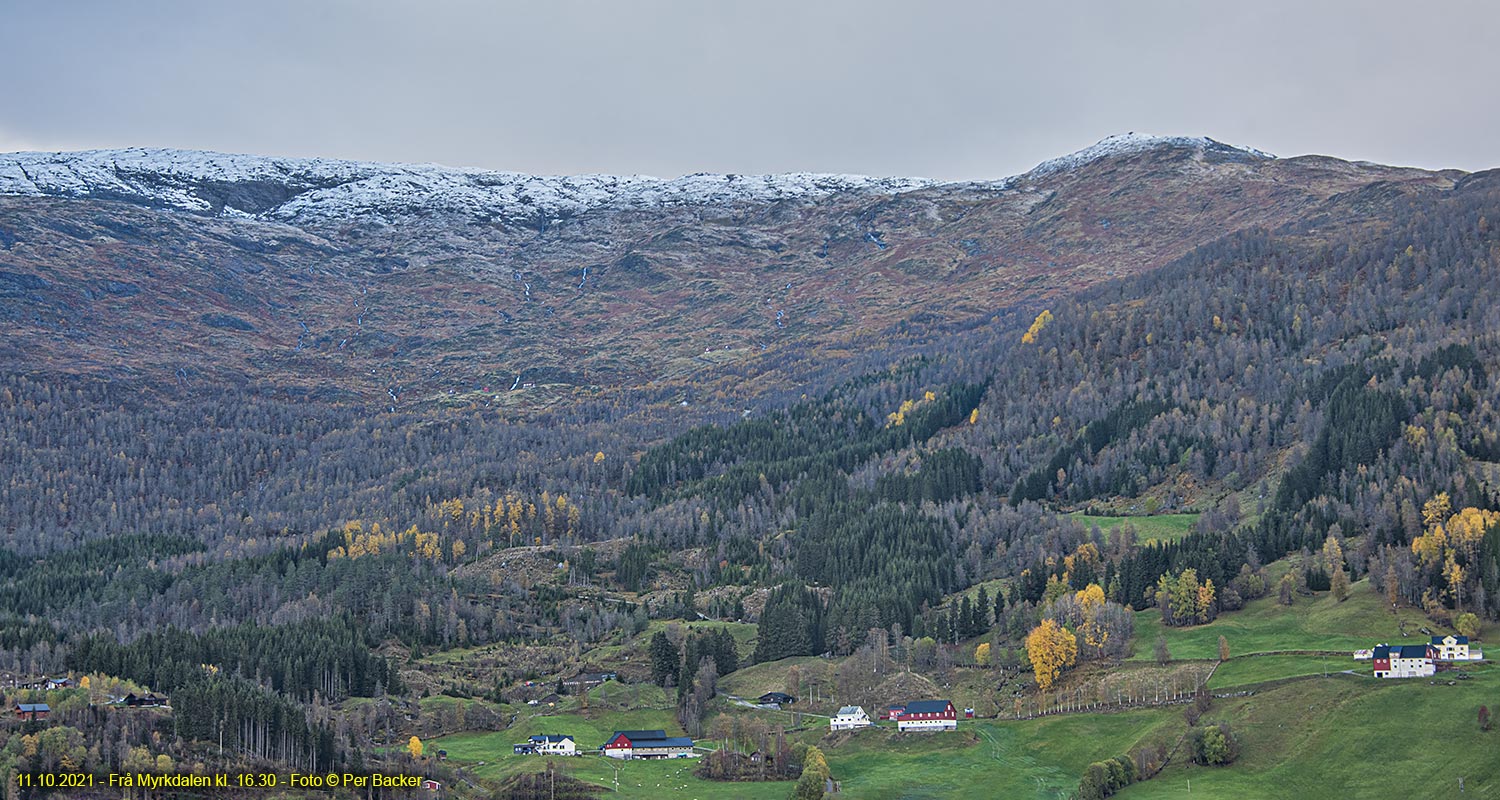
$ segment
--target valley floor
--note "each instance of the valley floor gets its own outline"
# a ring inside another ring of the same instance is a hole
[[[787,725],[789,738],[821,748],[846,797],[898,800],[959,797],[1054,798],[1071,796],[1086,766],[1158,741],[1174,748],[1169,766],[1154,779],[1125,789],[1118,797],[1332,798],[1457,796],[1460,777],[1467,797],[1500,797],[1500,732],[1480,732],[1476,715],[1481,704],[1500,709],[1500,669],[1488,663],[1467,666],[1467,679],[1446,671],[1434,679],[1380,680],[1370,676],[1370,662],[1352,660],[1352,649],[1379,641],[1421,641],[1420,627],[1433,625],[1411,608],[1393,614],[1363,581],[1342,604],[1325,593],[1297,598],[1290,608],[1265,597],[1206,625],[1163,629],[1154,610],[1138,614],[1135,657],[1097,674],[1108,677],[1205,673],[1214,666],[1210,689],[1217,697],[1199,725],[1227,722],[1240,739],[1241,757],[1229,767],[1201,767],[1190,764],[1183,705],[1085,711],[1025,719],[960,720],[958,732],[901,735],[886,726],[830,736],[823,716],[831,702],[803,700],[805,715],[748,708],[729,699],[729,694],[747,697],[785,687],[789,669],[812,669],[820,659],[800,658],[749,666],[725,678],[715,712],[759,715],[773,725]],[[587,711],[570,697],[556,711],[521,710],[505,730],[451,735],[429,742],[480,779],[499,781],[512,774],[545,769],[546,758],[510,755],[511,745],[537,733],[569,733],[583,750],[595,748],[615,729],[661,728],[680,733],[668,695],[647,693],[653,708],[623,710],[609,706],[629,696],[611,688]],[[618,776],[620,796],[660,799],[720,797],[785,798],[793,783],[717,783],[695,777],[700,760],[618,762],[591,755],[555,760],[570,775],[613,789]],[[984,671],[959,669],[946,677],[956,705],[976,702],[964,693],[985,690]],[[1147,660],[1158,632],[1165,636],[1175,660],[1164,669]],[[1231,660],[1216,664],[1218,636],[1231,643]]]

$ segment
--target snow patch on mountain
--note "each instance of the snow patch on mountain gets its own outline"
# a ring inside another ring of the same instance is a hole
[[[290,222],[330,220],[371,214],[392,218],[414,213],[453,213],[481,219],[547,220],[578,215],[596,209],[646,209],[670,206],[812,200],[843,192],[894,194],[933,185],[933,181],[916,178],[880,178],[835,174],[731,175],[696,174],[668,180],[645,176],[580,175],[550,176],[426,165],[385,164],[329,159],[275,158],[165,149],[132,149],[55,153],[19,153],[0,155],[0,194],[112,198],[212,215],[253,216]]]
[[[643,210],[667,207],[811,201],[846,192],[892,195],[939,185],[981,191],[1003,191],[1017,180],[945,183],[919,178],[800,173],[769,175],[695,174],[672,179],[607,175],[546,176],[425,164],[387,164],[320,158],[277,158],[187,150],[133,148],[59,153],[0,153],[0,195],[79,197],[111,199],[214,216],[267,219],[297,224],[368,218],[394,220],[432,214],[543,225],[596,210]],[[1204,137],[1158,137],[1131,133],[1109,137],[1081,151],[1042,163],[1022,177],[1033,179],[1078,168],[1101,158],[1134,154],[1157,148],[1184,148],[1248,159],[1275,158],[1261,151],[1232,147]]]
[[[1237,155],[1257,160],[1273,159],[1277,156],[1256,149],[1233,146],[1205,137],[1170,137],[1131,133],[1113,135],[1079,151],[1043,162],[1027,173],[1027,177],[1041,177],[1055,173],[1075,170],[1089,163],[1103,158],[1131,155],[1158,149],[1178,148],[1229,155]]]

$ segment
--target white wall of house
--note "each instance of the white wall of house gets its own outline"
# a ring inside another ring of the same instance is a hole
[[[872,724],[868,716],[861,707],[857,712],[848,714],[840,713],[831,718],[830,723],[831,730],[846,730],[867,727]]]
[[[898,719],[898,730],[903,731],[946,730],[956,730],[956,720],[946,719],[920,719],[914,720]]]
[[[632,758],[685,758],[694,756],[693,748],[679,747],[638,747],[632,749],[627,757]]]
[[[1457,643],[1453,637],[1446,637],[1443,642],[1433,645],[1437,652],[1437,657],[1442,660],[1469,660],[1469,643]]]
[[[539,743],[537,749],[538,753],[548,755],[556,755],[571,756],[576,755],[576,743],[570,739],[565,739],[559,742],[549,742]]]
[[[1435,674],[1435,664],[1429,659],[1415,659],[1391,658],[1391,671],[1385,677],[1401,678],[1418,677],[1427,677]]]

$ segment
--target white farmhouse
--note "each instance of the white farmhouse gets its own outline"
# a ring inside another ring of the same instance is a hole
[[[573,756],[577,754],[576,744],[572,735],[540,735],[531,737],[530,741],[536,745],[536,752],[540,755]]]
[[[839,709],[836,715],[831,718],[830,727],[832,731],[857,729],[871,726],[872,722],[862,707],[858,706],[844,706]]]
[[[1471,652],[1468,636],[1449,635],[1443,636],[1432,636],[1431,645],[1436,652],[1436,659],[1442,661],[1463,661],[1476,660]]]

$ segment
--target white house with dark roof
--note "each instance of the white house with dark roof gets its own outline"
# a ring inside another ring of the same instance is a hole
[[[536,754],[541,755],[572,756],[577,754],[576,743],[571,735],[535,735],[530,737],[530,741],[535,747]]]
[[[861,706],[842,706],[830,720],[830,729],[834,731],[858,729],[868,727],[873,724],[866,712]]]
[[[1431,645],[1436,653],[1436,659],[1440,661],[1461,661],[1482,660],[1482,653],[1471,649],[1469,640],[1467,636],[1455,635],[1450,634],[1445,636],[1432,636]]]

